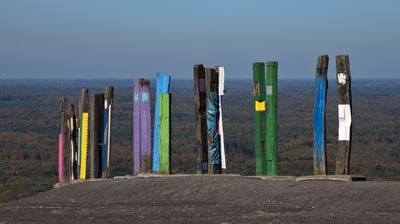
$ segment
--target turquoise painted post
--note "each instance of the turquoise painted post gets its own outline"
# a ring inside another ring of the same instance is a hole
[[[327,55],[322,55],[318,57],[315,80],[316,88],[315,106],[314,117],[314,143],[313,152],[314,166],[313,170],[315,175],[327,175],[326,158],[326,114],[325,110],[326,106],[328,83],[327,78],[327,74],[329,58]]]
[[[160,157],[159,136],[160,138],[159,131],[160,127],[159,120],[159,115],[160,107],[159,109],[160,94],[169,93],[170,81],[171,79],[169,75],[163,73],[159,73],[157,74],[156,83],[156,89],[155,104],[154,125],[153,147],[153,173],[159,173],[160,171]]]

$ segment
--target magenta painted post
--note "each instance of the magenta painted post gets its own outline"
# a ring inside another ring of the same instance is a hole
[[[63,131],[61,131],[61,133],[59,135],[59,155],[58,153],[59,158],[58,166],[59,179],[59,183],[63,183],[64,181],[63,166],[64,168],[63,159],[63,140],[62,135],[63,137]]]

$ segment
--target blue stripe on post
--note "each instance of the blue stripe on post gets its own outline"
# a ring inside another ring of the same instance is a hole
[[[170,81],[170,76],[166,74],[160,73],[157,74],[156,83],[156,90],[155,103],[154,124],[153,148],[153,163],[152,167],[154,173],[159,173],[160,169],[159,146],[159,100],[159,94],[164,93],[169,93]]]
[[[108,124],[108,106],[107,104],[107,109],[104,109],[104,120],[103,128],[104,126],[103,133],[103,137],[102,154],[101,158],[102,166],[101,173],[105,172],[106,171],[107,163],[107,142]],[[105,178],[105,176],[102,177]],[[107,101],[106,103],[108,103]]]
[[[316,96],[315,100],[314,123],[314,150],[313,154],[314,158],[314,174],[321,175],[326,175],[326,167],[325,154],[326,156],[325,147],[325,113],[326,97],[327,83],[327,79],[325,75],[317,74],[316,79]]]

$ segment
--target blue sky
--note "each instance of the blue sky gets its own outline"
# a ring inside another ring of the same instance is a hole
[[[275,60],[279,62],[279,78],[314,78],[317,55],[328,54],[330,59],[329,77],[333,78],[335,71],[334,55],[349,53],[353,78],[400,78],[397,64],[400,59],[400,1],[394,0],[330,0],[284,0],[276,1],[248,0],[205,0],[201,1],[187,0],[120,0],[116,1],[104,0],[0,0],[0,78],[112,78],[153,77],[156,72],[167,72],[175,78],[192,78],[192,64],[202,63],[208,66],[221,65],[225,66],[227,78],[251,78],[252,62]]]

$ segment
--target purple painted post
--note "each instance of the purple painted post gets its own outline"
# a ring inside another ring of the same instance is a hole
[[[134,158],[134,174],[142,172],[151,172],[151,153],[152,155],[151,146],[151,125],[150,102],[150,80],[141,79],[139,80],[134,80],[134,98],[133,127],[134,137],[133,135],[134,142],[133,146]]]
[[[140,102],[139,104],[140,92],[141,88],[140,85],[139,80],[134,80],[133,83],[134,100],[133,105],[133,138],[134,144],[133,142],[134,163],[134,167],[133,171],[135,175],[136,174],[140,172],[140,149],[141,143],[140,145],[141,140],[140,135],[140,125],[141,127],[140,118]]]
[[[141,144],[140,148],[141,156],[141,160],[140,164],[141,168],[141,172],[147,173],[152,171],[152,162],[151,157],[152,153],[151,146],[151,122],[150,99],[150,80],[142,79],[139,82],[141,88],[140,91],[140,97],[139,101],[140,105],[140,119],[141,125],[140,129],[141,139]]]

